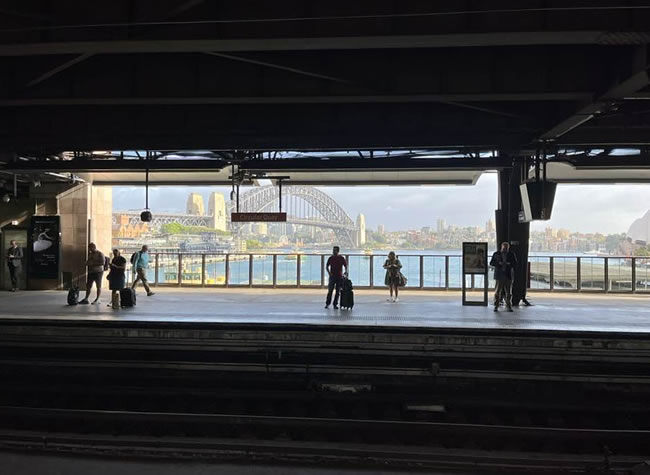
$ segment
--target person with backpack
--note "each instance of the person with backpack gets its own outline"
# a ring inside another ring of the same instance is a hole
[[[92,288],[93,283],[95,284],[97,293],[96,298],[91,304],[96,304],[100,301],[103,273],[105,269],[106,259],[102,252],[98,250],[95,244],[91,242],[88,247],[89,252],[86,264],[87,266],[87,272],[86,293],[84,298],[78,304],[89,304],[88,298]]]
[[[390,296],[386,301],[393,302],[398,302],[399,287],[404,285],[403,282],[403,277],[401,273],[402,264],[396,256],[395,251],[390,251],[383,267],[386,271],[385,278],[385,285],[389,287]]]
[[[131,287],[134,290],[139,280],[140,282],[141,280],[148,296],[153,296],[155,293],[151,291],[145,274],[149,264],[149,254],[147,245],[143,245],[140,251],[134,253],[131,257],[131,262],[133,271],[136,276]]]

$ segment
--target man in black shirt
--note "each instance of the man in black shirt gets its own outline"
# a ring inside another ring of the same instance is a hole
[[[332,294],[335,289],[334,302],[334,309],[338,309],[339,295],[343,281],[344,269],[345,268],[347,272],[347,263],[344,257],[339,254],[340,248],[336,245],[333,249],[333,255],[330,256],[326,264],[326,268],[329,277],[328,282],[328,290],[325,307],[327,309],[332,301]]]
[[[18,246],[17,241],[13,240],[9,242],[11,246],[7,251],[6,255],[12,286],[11,291],[14,292],[18,289],[18,275],[22,267],[22,262],[23,254],[22,249]]]

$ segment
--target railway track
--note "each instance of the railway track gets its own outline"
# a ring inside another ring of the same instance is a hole
[[[534,470],[547,473],[585,471],[621,474],[650,456],[650,374],[650,343],[639,337],[553,334],[535,335],[442,332],[434,334],[392,330],[316,332],[303,329],[205,328],[171,326],[151,329],[141,325],[38,325],[24,327],[0,324],[0,375],[5,389],[0,393],[0,447],[15,450],[49,450],[120,455],[286,460],[466,469]]]

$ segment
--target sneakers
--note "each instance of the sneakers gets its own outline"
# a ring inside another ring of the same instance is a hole
[[[393,297],[390,297],[385,300],[388,302],[393,302]]]
[[[507,310],[509,312],[513,312],[514,310],[510,307],[508,307]]]
[[[399,298],[396,297],[393,301],[395,303],[399,302]]]
[[[146,296],[152,296],[156,294],[154,292],[150,292],[146,294],[148,295]]]
[[[326,309],[330,308],[328,307],[330,306],[326,304],[324,307]]]
[[[83,299],[77,303],[81,304],[89,304],[89,302],[87,298],[85,298]]]
[[[333,307],[334,309],[338,309],[339,308],[338,305],[334,305]]]
[[[498,306],[495,306],[493,311],[496,312],[498,312]]]

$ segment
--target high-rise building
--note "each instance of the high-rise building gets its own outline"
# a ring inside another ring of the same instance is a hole
[[[378,224],[377,228],[377,232],[380,236],[381,235],[385,234],[385,225],[381,224]]]
[[[436,227],[437,233],[443,233],[446,229],[446,223],[445,219],[441,218],[437,219],[437,225]]]
[[[186,213],[190,215],[195,215],[204,216],[205,212],[203,197],[200,193],[190,193],[188,197],[187,202]]]
[[[366,227],[365,216],[360,213],[357,217],[356,223],[357,231],[357,246],[365,245],[366,241]]]
[[[495,230],[495,224],[493,220],[491,219],[486,222],[486,232],[489,233],[494,232]]]
[[[227,231],[226,209],[225,198],[222,193],[214,192],[210,194],[208,206],[208,215],[213,217],[213,226],[215,230],[223,231]]]

